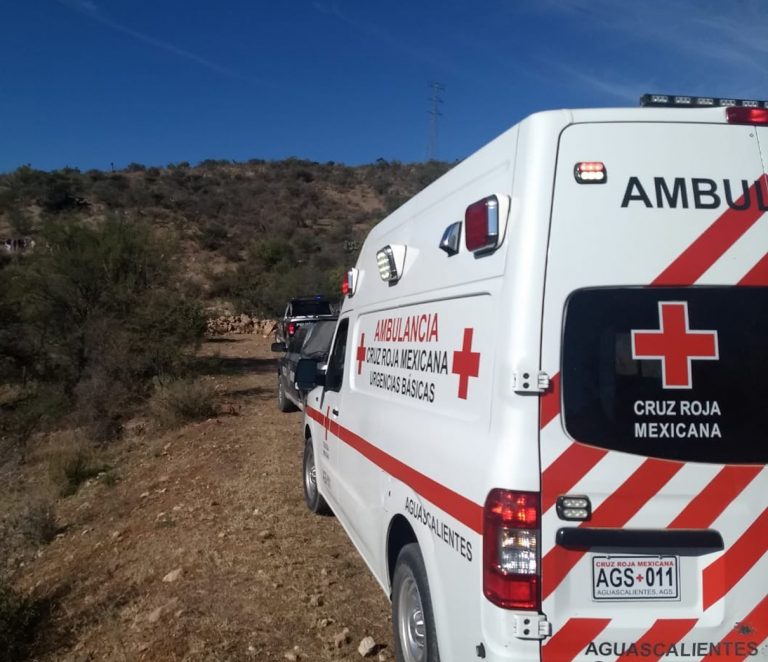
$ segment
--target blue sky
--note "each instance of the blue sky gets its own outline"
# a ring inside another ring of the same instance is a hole
[[[131,162],[158,165],[211,158],[239,160],[294,157],[357,164],[377,160],[421,161],[426,157],[429,138],[430,81],[444,85],[436,157],[450,161],[463,158],[532,111],[559,107],[634,106],[645,91],[768,99],[768,0],[473,0],[8,0],[0,5],[0,173],[28,163],[37,168],[121,168]]]

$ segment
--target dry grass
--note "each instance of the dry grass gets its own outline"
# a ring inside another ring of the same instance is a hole
[[[178,380],[165,384],[158,384],[149,404],[151,415],[161,429],[172,429],[189,422],[203,420],[214,417],[216,413],[214,402],[215,389],[209,382],[199,380]]]
[[[61,443],[49,451],[47,460],[49,477],[52,483],[56,488],[60,496],[70,496],[76,492],[82,483],[101,474],[107,475],[111,467],[98,461],[91,445],[76,434],[72,434],[63,439]]]

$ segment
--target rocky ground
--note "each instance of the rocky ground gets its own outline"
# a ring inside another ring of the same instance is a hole
[[[205,344],[200,362],[206,379],[215,382],[220,416],[160,435],[136,423],[127,438],[107,451],[117,482],[91,480],[74,495],[56,502],[56,518],[62,532],[17,569],[17,586],[50,603],[50,614],[32,658],[43,661],[162,660],[329,660],[393,660],[388,601],[334,518],[313,516],[304,507],[301,485],[301,413],[283,414],[276,407],[274,356],[268,350],[271,339],[258,334],[224,336]]]

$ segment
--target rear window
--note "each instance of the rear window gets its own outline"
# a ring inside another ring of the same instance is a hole
[[[595,446],[657,458],[716,463],[768,463],[768,386],[768,287],[693,287],[689,288],[610,288],[586,289],[573,292],[566,304],[563,335],[562,408],[566,431],[572,438]]]
[[[306,316],[329,315],[331,314],[331,309],[329,301],[317,300],[310,300],[306,301],[293,301],[291,305],[291,316]]]

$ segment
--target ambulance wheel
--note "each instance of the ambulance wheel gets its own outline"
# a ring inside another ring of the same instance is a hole
[[[278,374],[278,392],[277,397],[278,409],[282,412],[289,412],[296,411],[296,406],[289,400],[285,394],[285,392],[281,377]]]
[[[305,444],[303,459],[303,480],[304,500],[309,510],[314,513],[322,515],[330,515],[331,511],[325,500],[320,493],[317,484],[317,476],[312,439],[308,438]]]
[[[435,624],[425,566],[418,544],[412,543],[403,547],[397,559],[393,580],[392,605],[392,616],[396,658],[398,662],[439,662],[439,654],[437,642]]]

